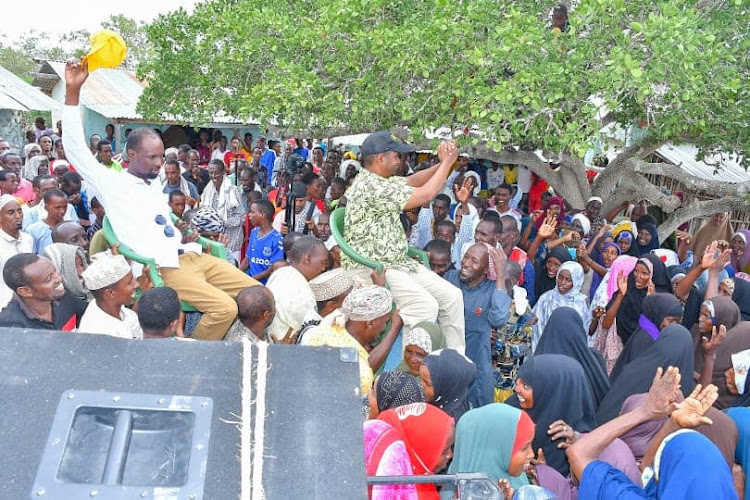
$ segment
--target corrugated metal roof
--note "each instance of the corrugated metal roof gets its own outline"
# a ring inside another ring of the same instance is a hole
[[[9,109],[21,111],[48,111],[61,108],[61,104],[52,99],[5,68],[0,65],[0,109]]]
[[[138,81],[134,73],[123,69],[106,69],[102,68],[91,73],[81,91],[81,104],[101,115],[112,120],[143,120],[142,116],[135,110],[145,85]],[[40,72],[45,73],[53,72],[59,79],[64,80],[65,62],[45,61]],[[246,125],[244,121],[218,113],[213,118],[211,126],[234,125]],[[186,121],[176,117],[168,117],[163,123],[186,123]],[[38,85],[48,84],[48,79],[37,78],[34,83]],[[251,124],[256,122],[251,120]]]
[[[750,181],[750,174],[740,165],[741,159],[737,154],[725,154],[721,156],[708,156],[702,161],[697,160],[698,148],[690,143],[677,146],[671,143],[667,143],[656,150],[656,153],[672,163],[679,166],[689,174],[704,179],[732,183],[742,183]]]

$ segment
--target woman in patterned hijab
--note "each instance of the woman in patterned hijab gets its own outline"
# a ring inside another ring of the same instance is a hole
[[[419,380],[414,376],[398,371],[388,371],[383,373],[377,377],[373,385],[373,389],[369,394],[369,403],[370,407],[369,418],[375,418],[383,411],[413,403],[425,402],[425,395]]]

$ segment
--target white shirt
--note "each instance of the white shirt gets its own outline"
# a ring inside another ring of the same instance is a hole
[[[20,253],[32,253],[33,249],[33,239],[28,233],[20,232],[17,240],[0,229],[0,310],[6,306],[12,297],[13,293],[9,287],[5,283],[2,274],[5,264],[10,257]]]
[[[291,327],[292,334],[296,334],[304,323],[312,319],[321,319],[317,311],[317,303],[306,279],[298,270],[291,266],[286,266],[275,271],[268,280],[266,286],[274,295],[277,310],[275,318],[268,328],[268,340],[277,342],[284,338]]]
[[[84,333],[109,335],[120,338],[129,339],[142,339],[143,333],[138,320],[137,314],[133,311],[125,307],[121,306],[120,317],[116,318],[103,311],[98,305],[95,300],[92,300],[87,307],[81,319],[78,331]]]
[[[516,181],[519,188],[521,192],[525,194],[529,192],[531,185],[531,174],[530,170],[526,167],[518,164],[517,168],[518,172]]]
[[[504,170],[501,165],[496,171],[491,167],[487,169],[486,173],[487,183],[488,189],[494,192],[494,189],[505,181],[505,174]]]
[[[196,245],[186,246],[181,245],[182,233],[172,224],[167,195],[162,192],[162,185],[158,178],[153,179],[148,183],[144,180],[124,171],[120,172],[104,167],[93,158],[85,142],[79,106],[64,106],[63,120],[66,125],[64,144],[67,156],[76,167],[77,172],[102,195],[101,202],[105,209],[109,220],[119,240],[143,256],[153,258],[160,267],[179,268],[178,250],[194,251]]]

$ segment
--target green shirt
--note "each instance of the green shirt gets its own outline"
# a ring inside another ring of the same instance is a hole
[[[362,168],[346,193],[347,203],[346,208],[344,234],[345,238],[355,252],[367,258],[381,263],[387,268],[415,271],[418,266],[417,262],[407,257],[408,243],[399,217],[414,190],[407,182],[406,178],[396,176],[385,178]],[[351,269],[361,267],[342,253],[341,264],[344,269]]]
[[[112,158],[110,166],[102,163],[102,165],[103,165],[107,168],[120,172],[123,170],[121,163],[113,159]]]

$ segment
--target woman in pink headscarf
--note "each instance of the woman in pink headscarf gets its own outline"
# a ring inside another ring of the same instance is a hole
[[[595,293],[590,305],[593,321],[597,324],[593,340],[594,348],[604,356],[608,374],[611,372],[623,347],[622,341],[617,333],[616,319],[609,328],[603,328],[601,320],[604,315],[606,306],[618,290],[617,278],[620,274],[629,275],[633,270],[638,259],[629,255],[621,255],[615,259],[607,273],[603,278]]]

